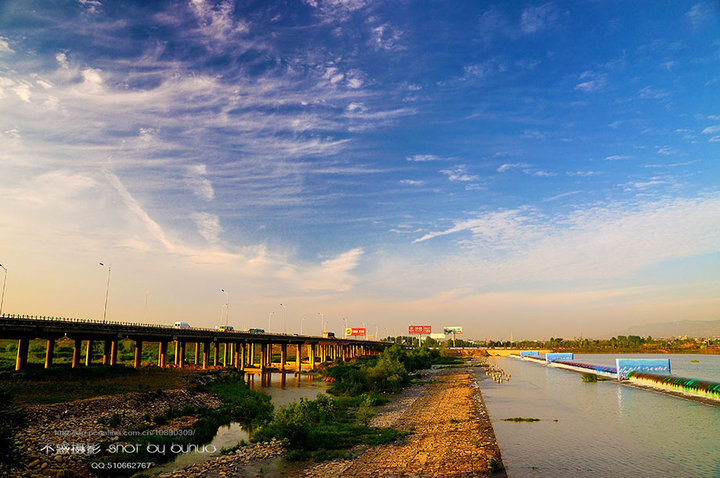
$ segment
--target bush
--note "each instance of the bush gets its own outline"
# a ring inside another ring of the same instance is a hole
[[[367,379],[370,390],[387,393],[394,393],[399,391],[410,383],[410,377],[407,370],[401,361],[401,358],[404,352],[400,346],[395,345],[385,350],[381,356],[376,365],[367,371]]]

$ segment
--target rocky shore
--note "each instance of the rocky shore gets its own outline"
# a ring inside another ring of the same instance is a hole
[[[152,417],[171,408],[181,408],[186,405],[217,407],[222,403],[218,397],[209,393],[198,393],[185,390],[173,390],[160,392],[101,397],[58,404],[34,406],[28,409],[28,427],[21,433],[21,438],[27,457],[27,467],[19,472],[21,476],[30,478],[51,476],[58,477],[85,477],[104,476],[88,468],[82,459],[92,454],[100,442],[111,443],[131,439],[135,429],[147,428],[149,432],[161,430],[179,430],[192,428],[192,423],[169,422],[161,427],[153,426]]]

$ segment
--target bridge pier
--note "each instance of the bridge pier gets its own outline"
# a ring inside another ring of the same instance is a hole
[[[142,354],[142,347],[143,343],[142,340],[136,340],[135,343],[134,365],[134,368],[139,368],[141,364]]]
[[[301,372],[302,354],[302,346],[301,344],[297,344],[296,357],[296,372]]]
[[[210,346],[210,342],[204,342],[203,345],[202,363],[202,367],[203,369],[207,369],[208,362],[208,358]]]
[[[200,346],[199,342],[195,342],[194,345],[194,364],[196,367],[199,363],[199,346]]]
[[[79,364],[81,349],[82,341],[79,339],[75,339],[74,342],[72,361],[71,367],[76,369]]]
[[[166,365],[167,345],[168,345],[167,341],[162,341],[159,343],[158,356],[158,366],[163,369]]]
[[[50,337],[47,341],[46,352],[44,367],[44,368],[48,368],[52,365],[54,352],[55,339]]]
[[[111,342],[110,359],[110,365],[113,366],[117,364],[118,341],[119,340],[115,339],[114,338]]]
[[[243,370],[245,369],[246,359],[246,352],[247,344],[243,342],[239,344],[239,367],[242,371]]]
[[[282,373],[283,371],[283,378],[286,365],[287,348],[287,344],[283,343],[282,342],[280,349],[280,369]]]
[[[309,368],[311,371],[315,369],[315,349],[314,344],[308,344],[308,350]]]
[[[92,361],[93,341],[92,339],[91,339],[87,341],[87,345],[85,361],[85,367],[90,366]]]
[[[178,365],[181,369],[184,366],[185,362],[185,342],[181,341],[177,341],[179,342],[179,352]]]
[[[24,369],[27,363],[27,358],[29,347],[29,338],[21,338],[18,342],[16,362],[15,370],[18,371]]]

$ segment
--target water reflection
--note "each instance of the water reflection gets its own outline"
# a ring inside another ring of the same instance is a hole
[[[292,373],[267,373],[259,374],[245,373],[245,382],[251,390],[259,391],[270,396],[276,408],[298,400],[302,398],[312,400],[327,389],[327,383],[319,380],[315,380],[314,375],[307,375]],[[179,455],[171,462],[152,469],[154,473],[167,472],[206,461],[219,454],[222,449],[234,446],[241,440],[249,441],[249,433],[244,427],[237,423],[231,423],[230,425],[219,428],[217,433],[207,448],[216,449],[215,453],[202,453],[193,452]]]

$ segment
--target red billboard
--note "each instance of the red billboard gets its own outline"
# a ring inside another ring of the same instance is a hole
[[[366,328],[346,328],[345,331],[345,335],[348,336],[365,336],[366,334]]]
[[[431,334],[431,326],[427,325],[409,325],[408,333],[411,334],[418,334],[427,335]]]

